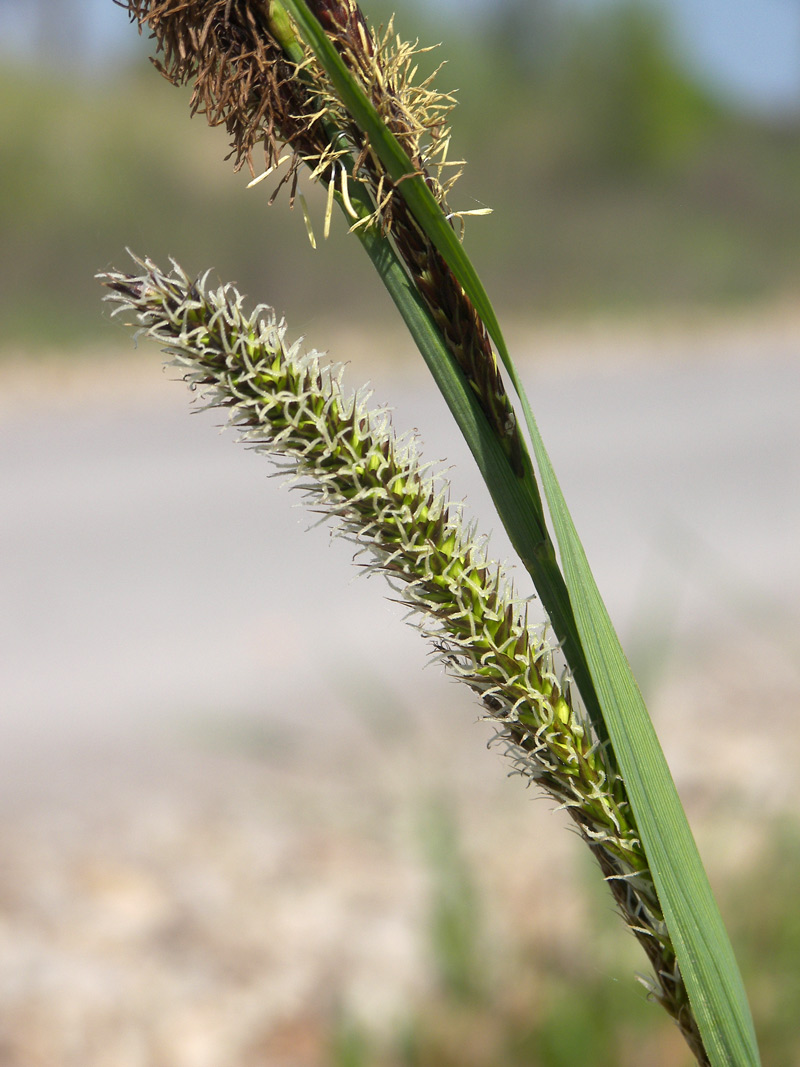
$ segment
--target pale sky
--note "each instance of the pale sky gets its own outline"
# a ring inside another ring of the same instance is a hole
[[[711,84],[756,107],[800,108],[800,0],[659,0],[672,14],[689,60]],[[72,7],[77,21],[74,39],[83,42],[89,62],[95,64],[101,51],[116,58],[129,49],[136,31],[128,24],[126,12],[109,0],[61,0],[55,7],[65,14]],[[31,12],[36,6],[33,0],[0,0],[0,48],[13,52],[31,51],[33,44]],[[437,6],[462,13],[490,14],[499,0],[436,0]],[[597,6],[614,0],[551,0],[556,7]],[[364,8],[369,12],[369,0],[363,0]]]

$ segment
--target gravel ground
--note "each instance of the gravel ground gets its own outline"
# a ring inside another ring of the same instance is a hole
[[[331,1020],[345,1011],[378,1030],[391,1028],[432,982],[426,927],[432,876],[425,854],[426,825],[437,803],[450,809],[490,911],[488,968],[499,966],[515,939],[565,952],[609,915],[581,892],[586,869],[562,817],[506,775],[470,697],[425,666],[425,650],[372,582],[351,582],[350,549],[307,524],[276,483],[266,483],[249,458],[209,432],[209,418],[186,419],[183,390],[164,383],[150,352],[136,361],[8,362],[2,369],[2,622],[0,758],[0,1065],[6,1067],[308,1067],[328,1063]],[[796,322],[783,319],[726,332],[538,337],[533,400],[596,566],[650,697],[651,709],[714,878],[746,870],[765,815],[796,811],[792,776],[754,774],[754,755],[778,737],[786,767],[800,762],[798,571],[800,379]],[[383,395],[398,398],[398,425],[419,424],[433,456],[450,455],[458,487],[480,515],[487,507],[434,402],[419,396],[415,374],[400,375],[387,364],[370,369]],[[596,367],[574,353],[586,345],[604,356]]]

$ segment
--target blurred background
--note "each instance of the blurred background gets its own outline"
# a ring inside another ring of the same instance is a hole
[[[443,677],[378,580],[354,580],[353,547],[330,537],[256,458],[215,433],[219,416],[189,413],[186,391],[102,309],[95,271],[126,264],[125,248],[227,279],[286,314],[290,333],[346,362],[353,387],[369,378],[400,429],[418,428],[427,458],[446,460],[453,485],[503,558],[511,554],[467,454],[368,265],[341,225],[313,252],[301,214],[231,169],[224,132],[188,118],[188,92],[171,88],[148,64],[148,46],[113,0],[0,0],[0,598],[0,1064],[141,1067],[440,1065],[539,1067],[689,1065],[681,1040],[631,977],[645,966],[565,820],[507,772],[471,697]],[[466,242],[508,333],[579,530],[652,711],[746,976],[765,1063],[798,1067],[800,841],[796,800],[800,682],[800,419],[800,4],[791,0],[443,0],[402,6],[396,29],[442,48],[421,58],[457,96],[451,155],[469,160],[450,202],[460,210],[491,205],[493,216],[467,220]],[[325,204],[306,189],[319,239]],[[389,7],[367,3],[373,21],[386,21]]]

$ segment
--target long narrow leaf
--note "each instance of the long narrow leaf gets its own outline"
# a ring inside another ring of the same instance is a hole
[[[403,148],[386,127],[303,0],[284,0],[303,36],[325,68],[334,85],[408,203],[419,225],[438,249],[482,317],[519,393],[541,474],[563,564],[568,600],[559,592],[557,609],[577,627],[577,648],[564,648],[577,677],[576,662],[588,664],[589,678],[577,679],[585,699],[596,695],[630,798],[680,965],[713,1067],[757,1067],[759,1060],[750,1013],[733,953],[666,762],[637,686],[601,598],[486,292],[463,248],[422,178],[417,176]],[[532,497],[522,501],[512,485],[511,499],[490,484],[501,471],[489,468],[488,484],[504,522],[522,537],[511,537],[552,616],[552,609],[541,585],[544,570],[552,582],[553,568],[548,537],[542,538],[541,524],[521,521],[520,508],[535,506]],[[416,339],[438,381],[443,377],[441,345],[423,329]],[[490,444],[477,425],[464,430],[477,459]],[[407,320],[413,295],[410,285],[398,304]],[[458,404],[472,401],[462,383]],[[410,316],[413,320],[423,309],[415,308]]]
[[[452,410],[483,475],[501,519],[515,549],[532,578],[568,662],[598,736],[606,741],[607,733],[577,631],[570,601],[547,528],[538,487],[529,462],[525,476],[511,478],[507,460],[494,456],[495,442],[491,442],[484,419],[475,414],[471,428],[462,423],[451,405]],[[400,180],[399,188],[408,201],[421,227],[441,253],[486,324],[518,391],[516,373],[486,292],[447,219],[422,178],[414,176],[414,168],[405,151],[381,119],[303,0],[282,0],[331,79],[343,101],[370,138],[370,142],[394,179]],[[371,228],[361,228],[357,231],[441,389],[454,376],[461,380],[460,370],[387,242]],[[353,183],[351,197],[359,184]],[[474,407],[474,394],[468,399]],[[481,434],[474,432],[479,423]]]
[[[531,575],[554,630],[559,638],[588,712],[601,739],[605,740],[607,735],[587,664],[584,659],[570,600],[548,533],[543,523],[541,502],[536,484],[530,479],[519,479],[510,468],[508,458],[477,399],[389,241],[374,227],[362,227],[356,231],[443,395],[474,457],[512,544]],[[356,183],[351,191],[351,199],[356,205],[364,194]]]
[[[715,1067],[756,1067],[760,1062],[752,1020],[737,963],[671,775],[640,692],[600,594],[527,399],[523,398],[535,453],[560,550],[566,583],[571,595],[576,621],[609,733],[630,798],[652,874],[709,1058]]]
[[[281,0],[296,21],[302,37],[314,51],[347,108],[362,130],[368,135],[370,144],[409,205],[418,223],[446,261],[477,310],[499,350],[505,349],[497,317],[472,263],[423,178],[418,174],[402,146],[386,125],[346,66],[321,26],[303,0]]]

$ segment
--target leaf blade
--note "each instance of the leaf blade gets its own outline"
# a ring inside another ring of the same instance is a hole
[[[402,146],[386,125],[346,66],[320,24],[302,0],[281,0],[295,20],[304,39],[312,48],[322,64],[345,105],[359,126],[367,135],[374,150],[411,209],[418,223],[441,254],[471,300],[499,349],[507,351],[496,315],[478,274],[428,186],[418,174]]]
[[[470,261],[424,181],[415,175],[409,158],[374,109],[303,0],[284,0],[307,42],[311,45],[345,103],[402,193],[418,223],[444,258],[483,319],[521,399],[561,554],[566,603],[559,605],[566,618],[573,618],[578,646],[573,652],[587,663],[589,678],[577,680],[586,701],[595,693],[626,784],[678,959],[713,1067],[758,1067],[759,1059],[752,1022],[737,965],[677,792],[640,693],[601,598],[489,299]],[[507,484],[499,498],[484,475],[507,530],[512,520],[522,540],[512,539],[535,583],[553,580],[552,560],[543,568],[542,545],[550,546],[546,529],[541,537],[541,524],[520,523],[520,507],[533,508],[533,500],[520,501],[520,483],[508,498]],[[422,350],[438,382],[450,357],[422,331]],[[485,435],[472,426],[470,447],[481,465],[482,449],[494,447]],[[498,467],[489,477],[507,474]],[[414,301],[409,292],[401,299]]]
[[[576,621],[611,740],[628,791],[648,861],[704,1043],[713,1067],[758,1067],[760,1061],[752,1019],[739,969],[673,780],[642,697],[598,589],[536,423],[525,398],[533,446],[560,550],[566,584],[572,598]]]

